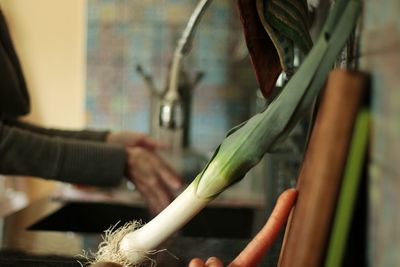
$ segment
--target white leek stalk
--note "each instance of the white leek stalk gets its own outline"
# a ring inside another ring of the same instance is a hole
[[[140,263],[147,252],[155,249],[161,243],[183,226],[196,214],[205,207],[209,200],[197,196],[194,184],[192,184],[182,193],[166,208],[157,216],[146,225],[126,235],[120,242],[120,249],[122,254],[133,264]],[[150,231],[152,236],[149,238]]]
[[[284,139],[298,120],[310,107],[322,87],[327,75],[340,51],[354,27],[360,8],[359,0],[338,0],[329,15],[325,26],[320,37],[303,63],[281,93],[268,107],[264,112],[256,115],[246,122],[230,131],[207,165],[187,189],[173,201],[170,205],[151,221],[141,228],[123,235],[118,235],[117,241],[111,241],[111,248],[103,244],[99,252],[98,261],[114,261],[129,267],[140,263],[147,257],[147,253],[153,251],[172,234],[177,231],[211,201],[227,188],[241,179],[263,156],[267,152],[273,151]],[[102,257],[109,254],[111,258]]]

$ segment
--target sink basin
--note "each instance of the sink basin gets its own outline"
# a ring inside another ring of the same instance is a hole
[[[139,220],[148,221],[149,216],[145,209],[138,207],[134,207],[125,205],[101,203],[79,202],[71,202],[67,203],[57,210],[45,217],[40,219],[36,222],[28,227],[28,230],[64,231],[87,233],[100,233],[112,226],[118,222],[122,223],[122,224],[131,220]]]
[[[114,225],[118,222],[121,225],[132,220],[141,220],[145,222],[149,221],[150,217],[146,209],[140,206],[133,206],[121,204],[82,202],[67,202],[58,209],[28,226],[27,230],[35,231],[54,231],[69,232],[92,233],[100,233]],[[193,237],[232,238],[251,238],[255,209],[244,207],[236,207],[212,206],[206,208],[190,221],[180,232],[182,236]]]

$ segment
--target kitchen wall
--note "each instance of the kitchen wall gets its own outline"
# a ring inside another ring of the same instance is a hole
[[[85,122],[84,101],[85,79],[85,66],[84,62],[85,44],[85,1],[75,0],[36,0],[32,1],[18,0],[0,0],[0,4],[9,26],[16,49],[21,61],[31,96],[32,107],[31,114],[25,119],[49,127],[57,127],[78,128],[84,126]],[[5,181],[9,187],[26,192],[30,199],[36,199],[54,188],[56,183],[37,179],[21,179],[13,177]]]
[[[84,121],[85,57],[85,6],[85,1],[77,0],[37,0],[33,1],[17,0],[0,0],[1,7],[6,16],[17,51],[20,57],[29,88],[32,100],[32,112],[28,119],[47,126],[62,127],[83,127]]]
[[[368,245],[370,266],[378,267],[385,266],[400,266],[400,211],[399,207],[400,199],[400,167],[399,163],[400,155],[400,37],[400,21],[399,17],[400,7],[400,0],[387,0],[383,1],[365,0],[362,24],[361,50],[359,57],[362,69],[372,74],[372,104],[373,124],[371,142],[369,173],[369,219],[368,224],[369,230]]]

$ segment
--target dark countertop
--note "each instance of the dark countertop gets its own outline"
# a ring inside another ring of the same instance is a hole
[[[24,209],[8,216],[3,219],[3,226],[1,238],[0,255],[0,266],[4,267],[13,266],[81,266],[78,261],[84,252],[97,251],[98,244],[102,241],[101,233],[89,233],[85,232],[69,231],[67,227],[62,231],[46,226],[46,222],[36,223],[42,219],[52,214],[57,215],[57,212],[68,204],[61,201],[52,201],[46,198],[36,202]],[[188,261],[194,257],[206,258],[213,255],[217,256],[227,263],[235,257],[247,243],[248,238],[200,237],[176,235],[168,240],[162,247],[168,248],[168,252],[160,252],[155,256],[158,266],[187,266]],[[79,217],[83,214],[78,214],[70,221],[63,221],[58,218],[58,220],[63,222],[65,226],[73,226],[74,222],[78,221],[83,224],[89,218]],[[271,258],[270,262],[265,261],[262,266],[274,266]],[[95,209],[86,208],[87,214]],[[56,221],[55,216],[50,222]]]

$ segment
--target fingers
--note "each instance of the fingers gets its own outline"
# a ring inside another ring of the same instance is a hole
[[[206,262],[199,258],[195,258],[190,261],[188,267],[223,267],[223,263],[222,262],[219,258],[215,257],[209,257]]]
[[[151,150],[160,149],[164,149],[169,147],[168,145],[162,142],[156,140],[148,136],[147,134],[139,132],[122,131],[120,132],[115,132],[109,133],[106,137],[105,141],[111,143],[118,144],[122,145],[126,147],[133,147],[138,146]]]
[[[136,144],[151,150],[162,149],[166,149],[170,147],[168,144],[154,139],[147,136],[146,136]]]
[[[208,258],[208,259],[205,264],[206,267],[223,267],[223,263],[216,257],[212,257]]]
[[[167,206],[168,206],[173,199],[173,195],[172,191],[179,188],[182,184],[180,179],[174,171],[156,154],[146,149],[138,147],[127,149],[127,174],[137,187],[148,205],[150,210],[153,214],[157,214]]]
[[[189,263],[188,267],[201,267],[205,266],[205,264],[203,260],[199,258],[195,258],[193,259],[192,259]]]
[[[148,153],[148,156],[149,162],[153,167],[156,173],[162,180],[165,184],[168,187],[173,190],[179,189],[182,185],[182,180],[176,171],[169,165],[158,155],[155,153]]]
[[[156,161],[155,165],[160,167],[157,170],[158,173],[160,177],[167,186],[172,189],[175,190],[179,189],[183,184],[183,182],[181,178],[178,173],[163,160],[162,161],[161,157],[157,156],[157,159],[153,159]]]
[[[156,169],[160,177],[165,183],[168,187],[175,190],[180,188],[183,183],[177,172],[165,161],[157,154],[153,150],[160,149],[165,149],[169,148],[169,145],[156,140],[144,135],[143,135],[140,141],[136,142],[136,146],[140,146],[149,150],[152,152],[151,163],[155,166],[154,169]]]
[[[142,194],[143,198],[147,204],[150,211],[152,215],[156,215],[160,212],[172,202],[173,196],[158,177],[148,176],[146,180],[138,179],[134,180],[135,184],[136,184],[139,191]]]
[[[167,185],[169,187],[173,189],[177,189],[181,187],[182,181],[174,170],[163,160],[158,155],[154,153],[154,150],[159,149],[164,149],[170,147],[167,144],[156,140],[150,137],[143,133],[137,132],[129,132],[125,131],[123,132],[114,132],[107,135],[106,141],[110,143],[114,143],[123,145],[128,148],[132,148],[137,147],[146,148],[152,152],[153,157],[148,156],[153,163],[155,167],[153,168],[158,170],[160,176]]]
[[[115,263],[109,262],[99,262],[94,264],[93,264],[88,267],[121,267],[123,266]]]

